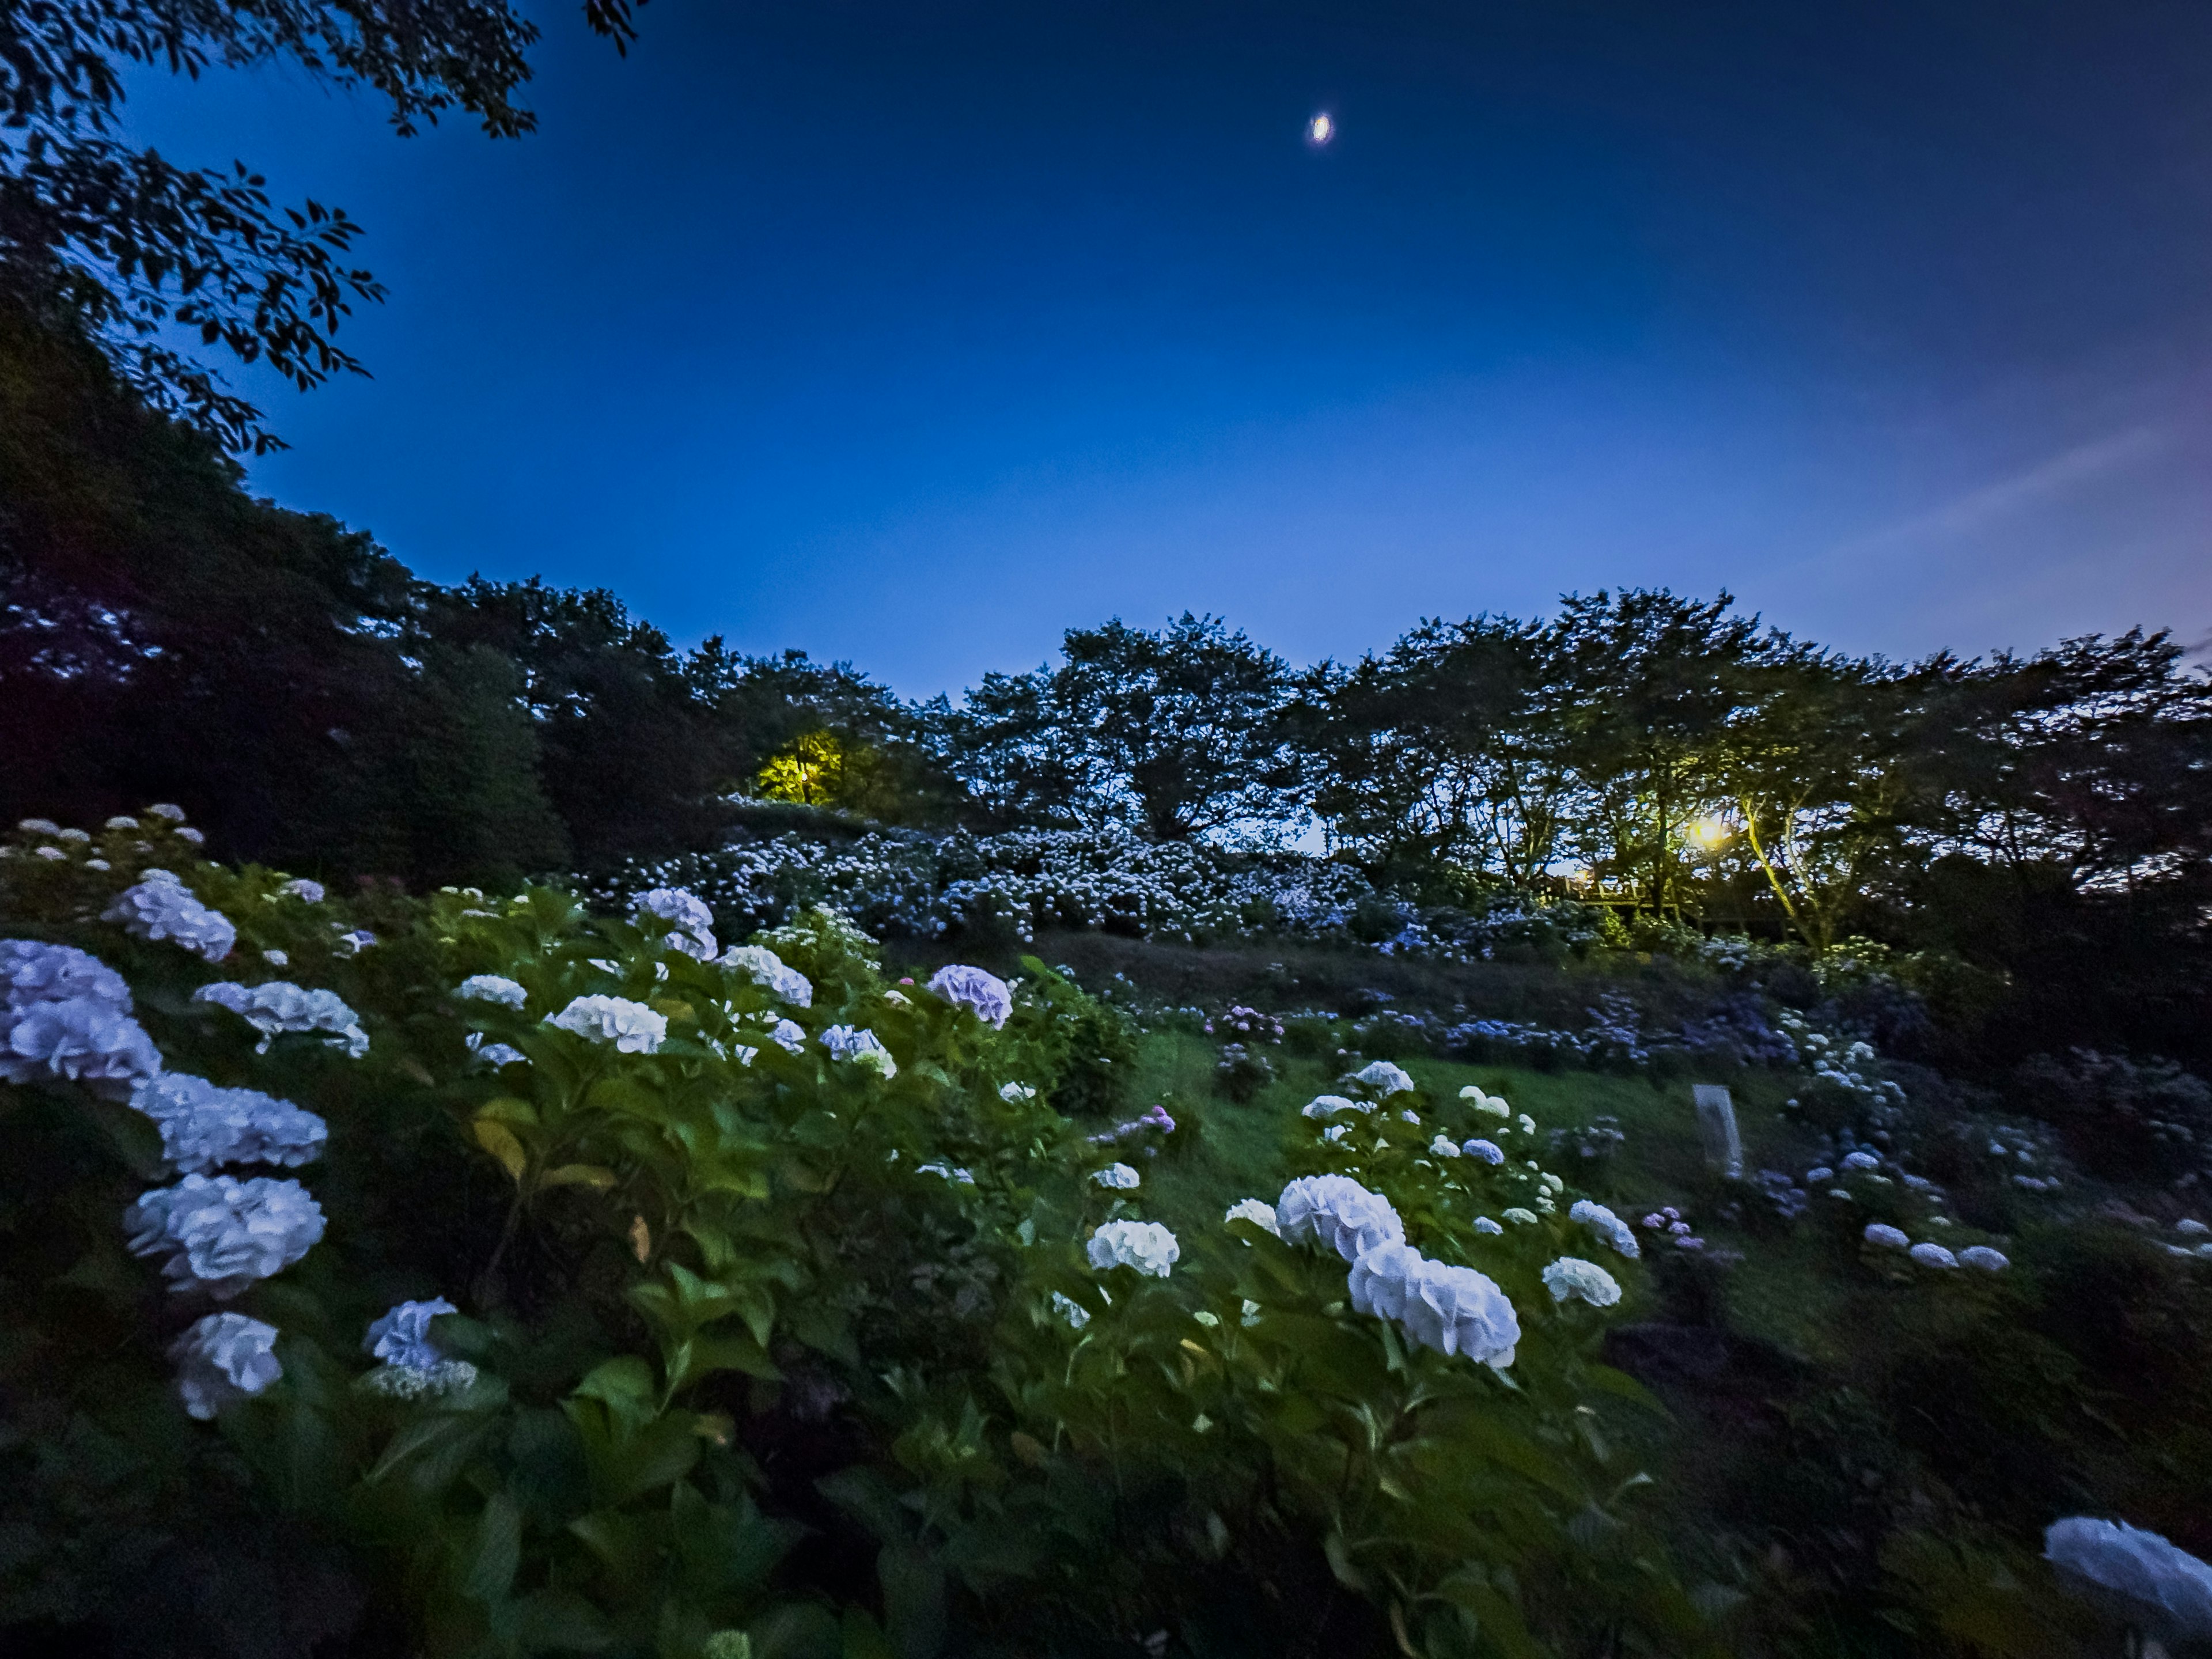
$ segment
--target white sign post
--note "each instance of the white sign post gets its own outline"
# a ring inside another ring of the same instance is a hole
[[[1742,1173],[1742,1147],[1729,1090],[1721,1085],[1698,1085],[1693,1086],[1694,1102],[1705,1159],[1710,1168],[1731,1178],[1740,1178]]]

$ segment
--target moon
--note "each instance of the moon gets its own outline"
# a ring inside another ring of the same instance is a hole
[[[1308,143],[1316,148],[1325,147],[1332,142],[1336,131],[1336,125],[1332,116],[1325,112],[1313,116],[1305,127]]]

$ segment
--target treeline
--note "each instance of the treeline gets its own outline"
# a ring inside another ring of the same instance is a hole
[[[769,801],[920,828],[1127,827],[1146,837],[1280,844],[1317,823],[1336,851],[1426,900],[1473,906],[1498,890],[1585,898],[1647,917],[1742,929],[1823,950],[1851,935],[1948,953],[2012,982],[2005,1005],[2024,1030],[2123,1033],[2164,1053],[2196,1052],[2212,1010],[2212,684],[2166,633],[2081,638],[2031,655],[1898,663],[1825,651],[1712,601],[1644,591],[1569,597],[1548,620],[1425,621],[1380,654],[1299,670],[1215,617],[1069,630],[1057,663],[987,678],[962,701],[907,703],[846,665],[736,654],[717,638],[685,653],[607,594],[477,580],[451,588],[418,580],[362,534],[252,500],[209,440],[148,411],[91,350],[0,318],[0,811],[91,820],[160,798],[182,801],[229,854],[324,875],[391,877],[416,884],[607,866],[718,843]]]

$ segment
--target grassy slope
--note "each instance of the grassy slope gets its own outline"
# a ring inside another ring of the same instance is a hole
[[[1658,1086],[1640,1079],[1578,1072],[1554,1073],[1417,1058],[1404,1065],[1431,1098],[1445,1100],[1472,1082],[1532,1115],[1542,1131],[1584,1127],[1601,1115],[1615,1118],[1628,1139],[1605,1170],[1584,1173],[1571,1148],[1545,1161],[1571,1182],[1631,1216],[1669,1203],[1685,1211],[1712,1245],[1741,1250],[1745,1261],[1729,1277],[1729,1302],[1735,1323],[1744,1332],[1808,1356],[1829,1354],[1842,1335],[1832,1322],[1844,1292],[1821,1264],[1821,1243],[1805,1229],[1784,1238],[1747,1238],[1722,1224],[1712,1212],[1720,1196],[1705,1171],[1687,1079]],[[1158,1100],[1176,1116],[1196,1115],[1204,1132],[1198,1151],[1146,1168],[1147,1212],[1179,1229],[1217,1224],[1226,1206],[1246,1195],[1273,1200],[1285,1181],[1283,1143],[1300,1107],[1334,1082],[1333,1067],[1275,1051],[1279,1079],[1248,1105],[1235,1105],[1211,1092],[1217,1046],[1206,1038],[1162,1031],[1144,1040],[1132,1103],[1139,1110]],[[1818,1152],[1813,1139],[1779,1115],[1790,1083],[1779,1075],[1750,1072],[1729,1078],[1749,1168],[1770,1167],[1802,1172]]]

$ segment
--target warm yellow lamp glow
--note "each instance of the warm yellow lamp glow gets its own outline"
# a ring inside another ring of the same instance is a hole
[[[1716,817],[1708,817],[1695,821],[1690,827],[1690,837],[1707,849],[1717,848],[1729,837],[1729,829],[1726,823]]]

